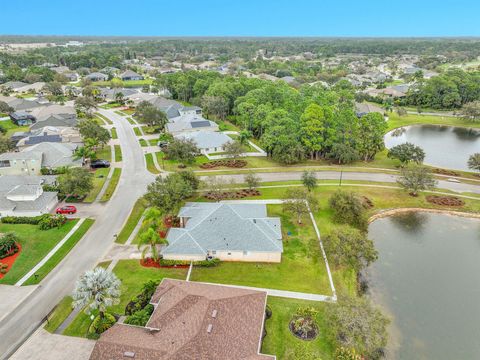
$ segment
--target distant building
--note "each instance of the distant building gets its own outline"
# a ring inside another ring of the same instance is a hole
[[[376,112],[377,112],[383,115],[385,114],[385,110],[382,108],[376,105],[369,103],[364,102],[362,103],[355,103],[355,112],[357,117],[361,117],[369,113]]]
[[[143,80],[144,78],[143,76],[131,70],[127,70],[118,76],[124,81],[139,80]]]
[[[96,81],[107,81],[109,77],[106,74],[98,72],[94,72],[85,76],[85,78],[95,82]]]
[[[211,131],[200,130],[198,131],[185,132],[175,136],[176,139],[192,140],[196,145],[200,151],[204,154],[219,152],[224,151],[226,145],[230,142],[232,142],[232,138],[227,135],[223,133]]]
[[[25,126],[34,124],[36,122],[36,118],[34,116],[27,112],[23,111],[17,111],[10,114],[10,119],[11,117],[12,122],[18,126]]]

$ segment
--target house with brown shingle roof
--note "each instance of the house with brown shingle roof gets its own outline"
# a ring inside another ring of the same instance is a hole
[[[265,292],[226,286],[169,279],[163,279],[150,301],[154,306],[154,311],[145,327],[135,326],[118,323],[103,333],[94,348],[90,357],[91,360],[123,360],[127,359],[144,360],[162,360],[213,359],[217,360],[228,359],[274,360],[275,356],[260,354],[262,342],[266,300],[267,296]]]

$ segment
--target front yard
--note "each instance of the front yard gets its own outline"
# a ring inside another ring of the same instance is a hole
[[[6,224],[0,223],[0,233],[14,232],[18,237],[22,249],[18,257],[10,270],[0,281],[0,284],[6,284],[13,285],[34,267],[58,242],[62,240],[69,231],[74,227],[78,220],[67,221],[62,227],[48,230],[39,230],[37,225],[19,224]]]
[[[160,280],[166,277],[174,279],[186,279],[188,269],[170,269],[146,268],[141,266],[138,260],[120,260],[113,270],[113,271],[122,282],[120,303],[109,308],[108,311],[112,313],[124,314],[124,310],[129,301],[141,291],[143,284],[150,280]],[[81,311],[74,320],[65,330],[63,334],[71,336],[85,337],[91,322],[90,316]]]
[[[191,281],[197,281],[230,284],[294,291],[327,295],[332,295],[327,274],[325,263],[321,255],[319,244],[315,234],[313,226],[309,218],[305,217],[303,226],[293,222],[289,216],[283,213],[281,205],[268,205],[269,216],[280,216],[282,223],[284,253],[282,255],[282,261],[278,264],[270,263],[222,262],[218,267],[206,268],[195,267],[192,272]]]

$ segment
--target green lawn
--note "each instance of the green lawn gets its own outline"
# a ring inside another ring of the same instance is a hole
[[[147,153],[149,154],[145,154],[146,164],[147,170],[152,173],[155,174],[159,174],[160,172],[155,166],[152,153]]]
[[[112,102],[102,105],[99,106],[104,109],[108,109],[117,108],[122,106],[124,105],[117,102]]]
[[[43,231],[39,230],[37,225],[17,224],[6,224],[0,223],[0,233],[12,232],[16,233],[19,239],[22,249],[13,266],[9,272],[0,280],[0,284],[14,284],[36,265],[42,258],[46,256],[51,249],[74,227],[78,219],[69,221],[61,227]]]
[[[124,244],[128,239],[130,235],[133,231],[135,227],[138,223],[147,206],[145,199],[142,197],[137,200],[127,220],[117,238],[116,241],[118,243]]]
[[[136,125],[136,122],[132,119],[134,118],[128,117],[127,119],[130,124],[132,125]]]
[[[120,179],[122,169],[120,168],[114,168],[113,171],[112,176],[107,186],[107,188],[105,192],[101,198],[100,201],[104,202],[110,200],[110,199],[114,192],[117,186]]]
[[[59,327],[72,311],[72,303],[73,299],[69,296],[66,296],[58,303],[51,314],[47,318],[47,322],[44,327],[44,329],[53,334],[58,327]]]
[[[264,354],[276,355],[278,359],[302,359],[295,352],[296,348],[301,347],[313,355],[312,359],[321,359],[323,360],[334,359],[335,344],[332,343],[329,334],[329,329],[325,323],[324,316],[327,307],[332,305],[325,303],[273,297],[269,296],[266,302],[272,311],[272,317],[266,321],[265,326],[267,334],[263,341],[261,351]],[[288,327],[293,315],[299,307],[306,307],[306,306],[315,308],[318,312],[316,318],[319,329],[319,335],[313,341],[307,341],[301,340],[292,335]]]
[[[94,173],[93,184],[93,188],[87,196],[83,201],[83,202],[88,203],[94,202],[97,196],[100,192],[104,185],[110,170],[109,168],[99,168],[101,169],[96,169]]]
[[[282,260],[279,264],[268,263],[222,262],[219,266],[212,268],[196,268],[192,271],[191,280],[209,282],[231,284],[287,290],[328,295],[332,294],[329,283],[325,264],[321,255],[319,244],[314,232],[314,228],[309,218],[305,217],[304,224],[300,226],[287,215],[283,213],[281,205],[268,205],[269,216],[281,217],[282,227],[284,252],[282,256]]]
[[[121,162],[122,160],[122,150],[120,145],[114,145],[114,149],[115,157],[114,155],[115,161],[116,162]]]
[[[108,311],[120,314],[124,314],[125,307],[132,298],[140,292],[144,283],[150,280],[160,280],[166,277],[176,279],[186,279],[188,269],[168,269],[146,268],[141,266],[138,260],[120,260],[113,270],[122,283],[120,303],[111,307]],[[90,317],[82,311],[65,330],[63,334],[65,335],[83,337],[86,335],[89,326],[91,322]]]
[[[148,142],[150,146],[157,146],[157,145],[159,141],[158,139],[150,139]]]
[[[128,115],[133,115],[135,113],[135,109],[130,108],[128,109],[123,110],[124,113]]]
[[[139,142],[141,146],[141,147],[145,147],[149,146],[149,145],[145,139],[141,138],[140,140],[139,138]]]
[[[438,116],[424,115],[410,114],[403,116],[399,116],[394,112],[388,114],[389,118],[388,122],[388,126],[389,130],[404,126],[416,124],[424,124],[447,125],[463,127],[480,128],[480,122],[475,122],[469,121],[462,118],[449,116]]]
[[[111,128],[111,135],[112,139],[118,139],[118,137],[117,132],[115,127]]]
[[[0,126],[7,131],[5,135],[10,138],[15,132],[25,132],[29,130],[29,126],[18,126],[11,121],[13,120],[6,120],[0,122]]]
[[[131,87],[140,87],[144,85],[150,85],[153,83],[153,79],[145,79],[143,80],[136,80],[122,81],[122,86],[126,88]],[[107,86],[107,87],[111,85],[111,81],[98,81],[92,83],[92,86],[96,86],[103,87]]]
[[[38,284],[51,270],[57,266],[60,261],[64,258],[83,237],[93,224],[95,220],[91,219],[86,219],[80,226],[76,231],[58,251],[37,271],[38,277],[33,276],[28,279],[23,285],[31,285]]]
[[[107,117],[99,113],[95,113],[96,116],[102,119],[108,124],[113,124],[113,122]]]
[[[112,160],[112,154],[111,147],[108,145],[107,145],[102,148],[100,148],[96,151],[96,155],[98,159],[102,159],[110,161]]]
[[[142,136],[142,135],[141,131],[139,127],[134,127],[133,130],[134,128],[134,132],[136,136]]]

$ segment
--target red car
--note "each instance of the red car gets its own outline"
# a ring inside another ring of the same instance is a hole
[[[71,205],[67,205],[67,206],[60,207],[56,209],[56,214],[73,214],[77,212],[77,211],[76,207]]]

